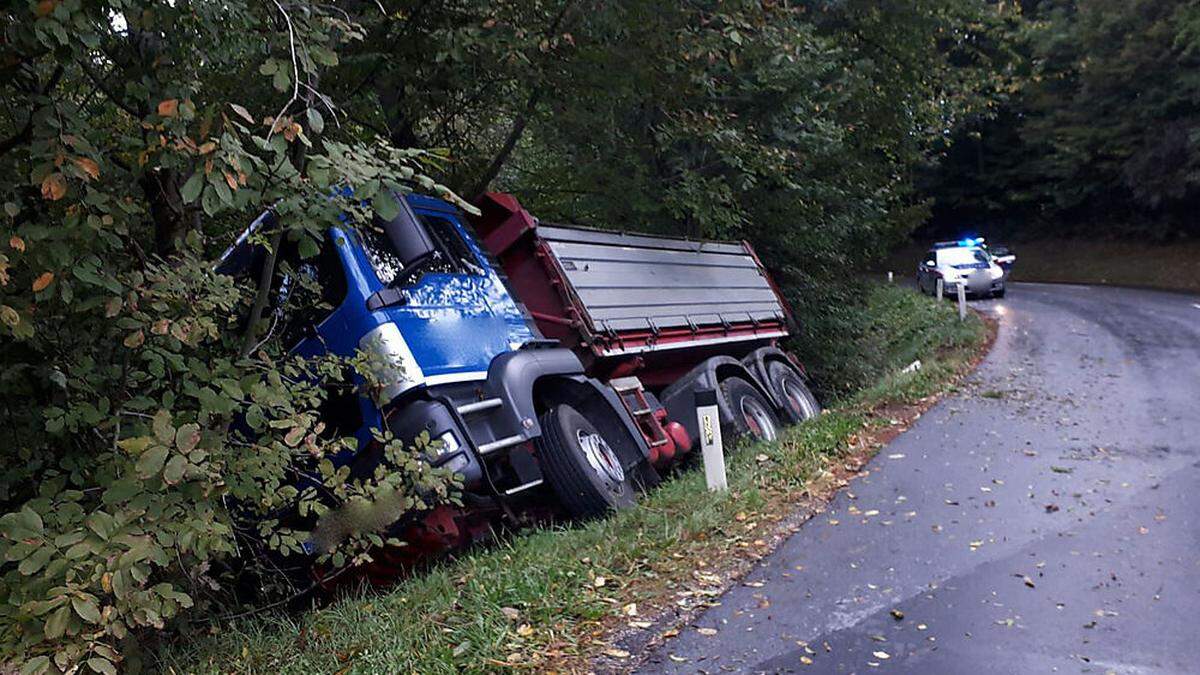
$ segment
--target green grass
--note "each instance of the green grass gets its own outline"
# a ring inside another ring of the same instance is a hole
[[[509,666],[539,670],[600,653],[605,630],[629,603],[637,603],[639,618],[674,601],[674,590],[695,586],[691,575],[701,560],[708,566],[762,546],[758,538],[770,532],[773,518],[794,504],[810,483],[831,475],[828,470],[846,451],[847,440],[869,422],[871,409],[883,404],[911,401],[942,390],[960,372],[983,339],[984,330],[977,318],[960,325],[953,312],[911,292],[892,287],[873,291],[870,305],[894,322],[888,331],[890,360],[897,364],[921,357],[925,367],[914,373],[888,375],[808,423],[789,430],[780,442],[739,449],[729,460],[730,491],[726,494],[707,493],[701,471],[685,471],[643,498],[636,507],[605,519],[576,526],[533,530],[466,553],[382,592],[365,590],[305,614],[269,613],[216,626],[209,635],[182,635],[157,653],[157,670],[183,672],[403,672],[444,673],[493,671]],[[932,320],[933,328],[909,324]]]

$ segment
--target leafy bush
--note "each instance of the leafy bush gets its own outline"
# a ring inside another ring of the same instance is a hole
[[[819,395],[826,399],[835,399],[867,385],[915,360],[928,358],[930,345],[940,348],[961,347],[977,339],[975,324],[946,320],[955,311],[950,303],[939,305],[907,288],[873,283],[859,279],[828,286],[820,292],[799,293],[795,308],[801,321],[801,330],[791,346],[802,358]]]
[[[4,50],[18,62],[8,102],[25,113],[0,153],[4,253],[0,257],[0,416],[7,449],[0,459],[0,657],[33,672],[86,669],[109,673],[135,654],[140,630],[161,629],[188,609],[221,598],[233,569],[302,554],[314,521],[330,510],[384,504],[417,511],[451,496],[453,481],[389,437],[380,436],[388,462],[373,475],[354,479],[330,460],[354,441],[323,425],[319,409],[330,388],[360,382],[358,360],[286,357],[278,331],[263,328],[288,316],[289,305],[265,311],[270,283],[257,288],[214,272],[212,260],[250,220],[268,207],[275,214],[252,239],[273,252],[289,246],[311,256],[322,230],[339,216],[360,220],[368,209],[396,210],[392,190],[408,191],[410,184],[446,193],[422,172],[432,155],[322,134],[329,102],[317,88],[321,68],[337,63],[335,48],[361,35],[341,10],[318,4],[100,2],[46,1],[9,9],[24,20],[7,30]],[[383,535],[351,528],[331,539],[324,558],[335,567],[363,560]],[[269,78],[252,107],[272,111],[265,121],[229,97],[241,77],[256,70]],[[272,557],[243,555],[264,548]]]

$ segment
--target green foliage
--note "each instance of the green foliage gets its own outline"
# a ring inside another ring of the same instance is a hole
[[[1025,235],[1134,235],[1156,240],[1200,234],[1194,215],[1200,204],[1200,81],[1195,74],[1200,63],[1200,3],[1190,0],[1120,2],[1113,0],[1080,3],[1065,1],[1031,3],[1023,19],[989,30],[990,39],[1012,43],[1020,57],[1011,62],[1016,74],[1011,91],[991,113],[966,120],[956,131],[945,161],[928,177],[929,193],[938,200],[941,219],[991,222]]]
[[[978,342],[982,335],[982,325],[972,316],[968,322],[959,322],[952,303],[938,304],[905,288],[853,280],[821,295],[824,308],[809,313],[810,323],[791,346],[794,351],[805,356],[805,364],[819,393],[828,398],[840,398],[853,391],[860,390],[919,359],[928,361],[936,349],[959,349]],[[841,339],[830,339],[835,334]]]
[[[416,187],[453,197],[423,173],[436,156],[335,130],[343,115],[317,87],[342,48],[363,38],[362,28],[340,10],[325,4],[41,1],[16,3],[5,10],[1,66],[6,107],[0,117],[0,195],[4,252],[0,259],[0,419],[5,445],[0,492],[0,660],[24,664],[24,672],[87,670],[110,672],[135,657],[138,631],[163,628],[187,609],[214,600],[239,556],[262,547],[273,552],[239,564],[296,556],[318,517],[327,512],[385,501],[413,512],[450,497],[452,480],[388,437],[380,437],[388,462],[372,476],[354,480],[329,459],[352,443],[326,427],[318,411],[329,390],[359,363],[285,356],[277,333],[260,329],[271,321],[244,323],[256,291],[213,272],[213,259],[247,223],[269,207],[277,217],[255,235],[266,245],[314,253],[323,229],[342,211],[362,217],[361,199],[385,205],[394,199],[384,191]],[[349,527],[325,552],[334,567],[362,560],[384,542],[377,528]],[[328,197],[347,182],[355,187],[355,200]],[[286,320],[290,306],[271,308]]]
[[[616,13],[594,13],[581,20],[574,33],[577,55],[558,67],[571,73],[577,94],[547,103],[552,112],[531,120],[528,138],[500,179],[506,185],[519,185],[536,213],[596,225],[630,227],[699,236],[752,239],[772,268],[786,271],[792,284],[805,285],[837,275],[906,236],[926,213],[911,191],[912,168],[923,160],[925,148],[963,110],[976,104],[969,86],[985,72],[972,59],[952,59],[969,48],[972,24],[985,10],[971,3],[774,3],[740,2],[671,4],[633,1]]]

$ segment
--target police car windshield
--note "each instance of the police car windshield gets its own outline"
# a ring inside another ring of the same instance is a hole
[[[952,265],[961,264],[967,264],[979,262],[990,262],[987,253],[983,250],[978,248],[958,247],[939,249],[937,252],[937,261],[939,265],[946,264]]]

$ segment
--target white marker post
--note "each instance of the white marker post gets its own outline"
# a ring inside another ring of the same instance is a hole
[[[887,280],[888,284],[892,284],[893,282],[893,272],[888,270],[887,275]]]
[[[939,302],[943,301],[944,293],[944,281],[941,277],[936,280],[936,297]]]
[[[711,388],[695,392],[695,400],[699,433],[707,485],[709,491],[727,491],[727,478],[725,466],[716,391]]]
[[[965,321],[966,315],[966,299],[965,284],[961,282],[956,286],[957,290],[958,310],[960,321]]]

